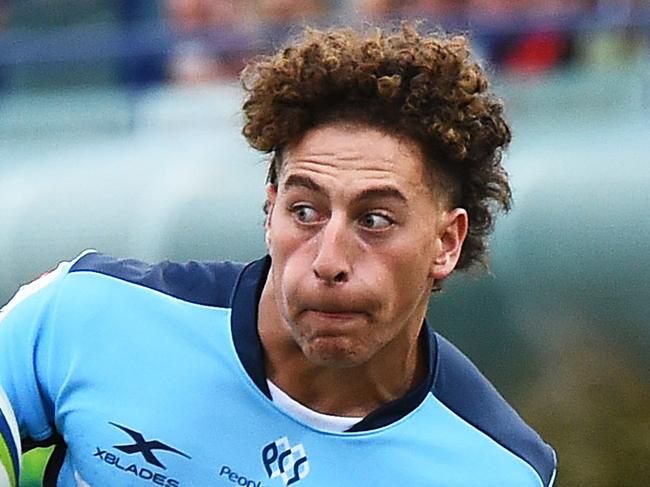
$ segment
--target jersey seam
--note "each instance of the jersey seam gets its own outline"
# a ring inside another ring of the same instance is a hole
[[[457,413],[442,400],[435,395],[432,390],[430,392],[431,396],[447,410],[462,422],[467,425],[473,430],[488,438],[490,441],[498,446],[507,453],[521,462],[533,472],[540,483],[540,487],[545,487],[545,483],[540,474],[534,467],[533,465],[524,458],[516,453],[486,432],[470,422]]]
[[[117,281],[125,285],[129,285],[159,295],[187,304],[204,308],[230,310],[231,306],[223,306],[198,303],[188,300],[182,298],[148,286],[130,281],[129,280],[114,276],[98,271],[83,269],[85,270],[76,270],[68,272],[68,276],[77,275],[85,275],[83,274],[93,275],[110,280]]]

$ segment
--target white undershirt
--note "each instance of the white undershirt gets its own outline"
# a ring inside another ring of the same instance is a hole
[[[272,400],[292,416],[310,425],[319,429],[334,432],[342,432],[346,431],[357,423],[361,421],[364,417],[355,417],[337,416],[325,414],[315,411],[303,405],[288,395],[267,378],[267,382]]]

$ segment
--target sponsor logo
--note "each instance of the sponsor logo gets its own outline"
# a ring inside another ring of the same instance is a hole
[[[158,440],[146,440],[143,434],[124,426],[111,422],[109,424],[119,429],[131,437],[134,443],[112,445],[115,449],[127,455],[141,455],[148,465],[145,465],[138,461],[140,457],[123,456],[107,449],[96,447],[93,457],[114,468],[156,485],[164,487],[180,487],[180,480],[156,470],[159,469],[166,470],[166,467],[153,452],[162,451],[172,453],[191,460],[190,456]]]
[[[219,474],[220,477],[225,477],[231,482],[242,487],[264,487],[262,481],[256,481],[248,478],[234,471],[230,467],[226,465],[222,465]]]
[[[124,460],[120,457],[108,451],[97,447],[94,456],[100,459],[105,463],[117,469],[141,479],[150,481],[154,484],[166,487],[179,487],[180,483],[178,479],[171,478],[147,468]]]
[[[125,432],[134,440],[134,444],[122,445],[114,445],[114,448],[128,454],[140,453],[148,463],[163,469],[167,469],[158,459],[154,454],[152,450],[162,450],[177,454],[191,460],[191,457],[176,449],[157,440],[146,441],[141,433],[135,431],[115,423],[110,422],[109,424],[118,428]]]
[[[299,444],[295,446],[291,446],[287,437],[283,437],[264,446],[261,453],[263,463],[267,474],[270,479],[281,477],[286,486],[291,485],[305,478],[310,473],[310,468],[306,453],[303,445]]]

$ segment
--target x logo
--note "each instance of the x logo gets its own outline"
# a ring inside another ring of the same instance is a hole
[[[157,440],[146,441],[141,433],[135,431],[128,428],[112,422],[108,423],[127,433],[133,439],[135,443],[127,445],[114,445],[115,448],[127,454],[140,453],[148,463],[166,470],[166,468],[155,456],[151,450],[159,450],[168,451],[182,456],[188,459],[191,459],[191,457],[180,451]]]

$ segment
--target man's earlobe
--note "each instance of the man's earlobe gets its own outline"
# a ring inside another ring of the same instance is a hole
[[[444,279],[453,271],[457,264],[462,250],[462,246],[468,231],[468,216],[466,210],[462,208],[457,208],[449,212],[446,212],[442,219],[438,233],[438,241],[439,243],[431,271],[431,277],[437,280]]]

